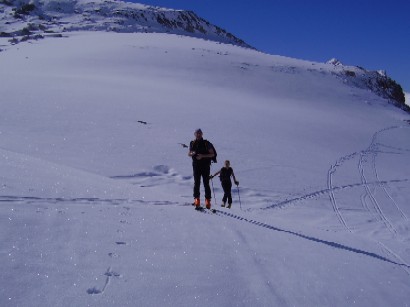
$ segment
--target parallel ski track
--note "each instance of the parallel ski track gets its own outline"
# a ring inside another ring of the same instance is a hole
[[[388,191],[387,187],[388,185],[382,181],[380,180],[378,172],[375,161],[377,159],[373,159],[373,161],[372,165],[375,175],[376,178],[379,183],[379,185],[382,189],[385,194],[397,210],[402,218],[404,219],[402,220],[408,221],[409,219],[407,216],[400,207],[395,200]],[[390,152],[390,154],[401,154],[400,151],[406,151],[408,150],[399,149],[398,148],[399,152]],[[381,152],[379,148],[377,152]]]
[[[368,183],[365,173],[364,162],[366,158],[370,155],[371,159],[375,159],[375,155],[374,151],[368,150],[361,154],[359,159],[358,168],[365,191],[365,194],[361,197],[361,201],[365,203],[363,205],[367,208],[366,199],[367,196],[369,198],[375,213],[376,217],[382,221],[390,232],[396,235],[397,231],[391,222],[387,217],[383,211],[378,201],[374,194],[375,188],[371,188],[371,187]],[[377,182],[377,186],[380,186],[380,182]]]
[[[335,192],[335,189],[333,185],[333,176],[336,172],[337,170],[344,162],[353,158],[357,155],[357,153],[353,153],[353,154],[340,158],[335,164],[331,166],[328,172],[327,179],[327,186],[329,195],[333,210],[335,213],[339,221],[347,231],[352,232],[348,225],[347,225],[346,221],[340,211],[337,202],[334,192]]]
[[[329,197],[333,210],[339,222],[347,231],[352,232],[339,207],[335,193],[336,191],[349,188],[364,187],[364,194],[362,194],[360,199],[363,209],[372,214],[379,220],[383,222],[388,231],[395,235],[398,233],[393,224],[384,212],[375,195],[376,188],[380,188],[399,213],[403,220],[408,221],[409,219],[394,199],[390,194],[387,189],[388,184],[392,183],[396,183],[409,181],[409,179],[385,180],[380,180],[376,162],[377,157],[379,153],[395,154],[399,154],[410,150],[385,146],[392,151],[386,152],[382,152],[379,147],[384,145],[377,143],[377,139],[380,134],[393,129],[408,128],[408,127],[393,126],[381,130],[374,133],[370,144],[367,149],[344,156],[338,159],[329,169],[327,175],[327,189],[318,191],[296,198],[284,201],[280,203],[274,204],[263,209],[269,209],[283,206],[288,204],[321,196],[327,193]],[[358,162],[357,166],[360,179],[360,183],[341,186],[334,186],[334,177],[340,167],[347,161],[358,158]],[[366,175],[365,168],[368,161],[370,159],[371,170],[375,180],[369,181]],[[370,207],[366,199],[370,199]]]
[[[367,205],[366,201],[366,197],[369,198],[373,208],[376,213],[376,217],[380,219],[384,223],[386,227],[392,234],[397,235],[397,231],[393,224],[387,216],[383,211],[375,195],[376,187],[380,187],[384,193],[391,202],[396,209],[404,220],[408,220],[407,216],[403,212],[393,198],[388,192],[386,188],[386,183],[382,182],[379,177],[376,163],[376,159],[379,153],[381,153],[379,148],[380,144],[377,141],[378,136],[383,133],[390,130],[399,129],[403,127],[397,126],[393,126],[381,130],[377,132],[373,135],[371,143],[367,149],[361,153],[358,165],[358,170],[363,184],[365,188],[365,194],[361,198],[362,205],[369,211],[371,210]],[[365,162],[367,162],[369,158],[372,172],[378,184],[372,188],[368,185],[368,180],[365,173]]]

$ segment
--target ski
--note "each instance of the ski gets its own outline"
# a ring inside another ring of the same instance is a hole
[[[189,205],[190,205],[194,206],[196,211],[205,212],[205,213],[208,212],[216,213],[218,211],[215,209],[207,209],[206,207],[198,206],[200,207],[195,207],[195,203],[194,205],[194,203],[189,204],[189,203],[184,204],[188,206]]]
[[[216,213],[216,209],[207,209],[203,207],[199,206],[200,207],[195,207],[195,210],[202,212],[207,212],[207,211],[209,212]]]

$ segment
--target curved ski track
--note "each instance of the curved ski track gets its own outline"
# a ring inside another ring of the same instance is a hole
[[[334,211],[342,225],[349,231],[351,231],[342,215],[340,211],[334,194],[333,177],[336,173],[338,168],[346,161],[354,158],[359,157],[357,167],[361,182],[364,189],[364,194],[359,198],[364,209],[375,216],[375,218],[383,222],[387,230],[394,235],[397,235],[397,231],[394,225],[383,210],[375,194],[376,189],[380,188],[395,208],[399,213],[402,219],[407,221],[408,219],[397,203],[388,192],[386,187],[389,182],[380,180],[376,163],[376,159],[379,153],[387,153],[380,150],[380,143],[377,142],[378,136],[386,131],[403,128],[398,126],[393,126],[381,130],[375,133],[372,138],[371,143],[368,148],[361,152],[351,154],[341,158],[333,165],[331,167],[328,173],[328,183],[329,195],[332,205]],[[372,176],[373,180],[369,182],[366,171]],[[369,205],[367,199],[371,200]],[[409,179],[399,180],[402,181],[406,181]],[[391,154],[394,152],[388,152]]]
[[[322,190],[317,191],[295,198],[276,203],[261,209],[263,210],[276,208],[302,201],[319,197],[328,194],[333,210],[339,222],[348,232],[352,232],[352,230],[342,213],[336,197],[335,192],[346,189],[358,188],[362,187],[364,191],[360,198],[360,202],[364,210],[373,215],[376,220],[382,221],[387,230],[394,235],[397,235],[397,230],[392,222],[383,210],[381,205],[376,197],[376,189],[380,189],[398,213],[402,220],[406,221],[410,220],[389,192],[388,189],[389,184],[408,182],[409,178],[386,180],[380,179],[376,161],[379,154],[408,154],[410,150],[388,146],[377,142],[379,136],[384,132],[396,129],[409,128],[406,126],[393,126],[377,131],[373,136],[370,145],[364,150],[360,152],[355,152],[340,158],[330,167],[327,173],[327,188]],[[334,179],[338,171],[345,163],[354,159],[358,159],[357,168],[360,182],[339,186],[335,186]],[[385,147],[389,151],[382,151],[380,147]]]

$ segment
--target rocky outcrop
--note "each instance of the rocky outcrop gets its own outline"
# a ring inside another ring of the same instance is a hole
[[[388,76],[386,72],[382,70],[376,71],[370,71],[358,66],[344,66],[339,60],[331,59],[326,63],[334,66],[334,70],[333,74],[342,79],[344,82],[360,88],[367,89],[373,92],[377,95],[386,99],[391,103],[400,108],[410,113],[410,107],[405,102],[405,95],[401,86],[394,80]]]

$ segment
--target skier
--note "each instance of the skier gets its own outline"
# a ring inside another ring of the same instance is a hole
[[[197,129],[194,134],[195,136],[195,140],[191,141],[189,148],[188,156],[192,157],[193,172],[194,180],[194,187],[193,191],[194,203],[196,209],[200,209],[200,190],[201,176],[202,178],[205,191],[205,204],[207,209],[211,209],[211,191],[209,183],[210,177],[210,171],[211,159],[215,156],[215,152],[212,145],[209,141],[203,139],[203,133],[201,129]]]
[[[222,187],[224,191],[224,195],[222,201],[222,207],[226,207],[226,201],[228,201],[228,205],[227,208],[231,208],[232,202],[232,196],[231,191],[232,187],[231,176],[233,177],[234,181],[234,182],[238,187],[239,183],[240,182],[236,180],[233,169],[230,166],[230,161],[226,160],[223,167],[216,173],[212,176],[210,176],[210,179],[218,175],[220,175],[220,179]]]

